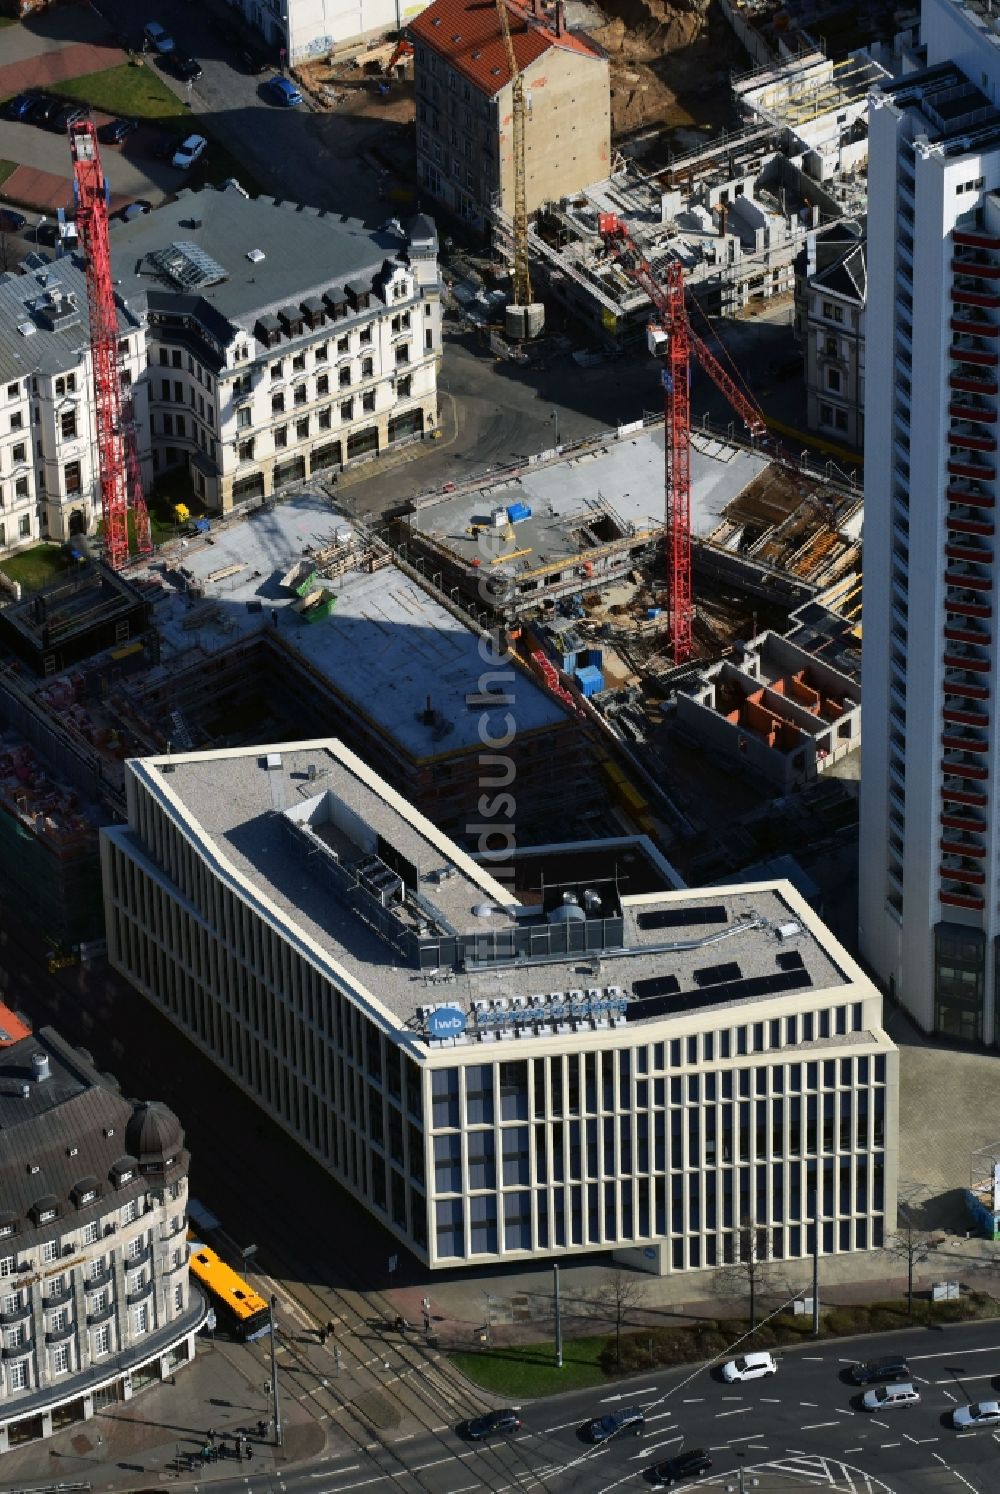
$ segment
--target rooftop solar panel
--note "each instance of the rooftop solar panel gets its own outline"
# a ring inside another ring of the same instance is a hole
[[[640,929],[652,929],[682,927],[703,924],[728,923],[728,913],[723,905],[704,905],[695,907],[688,906],[648,911],[637,915],[637,924]]]
[[[702,968],[694,970],[694,978],[697,985],[701,987],[714,986],[740,979],[741,971],[739,964],[735,962],[730,962],[721,964]]]

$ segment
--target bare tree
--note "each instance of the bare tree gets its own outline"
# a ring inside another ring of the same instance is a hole
[[[734,1299],[748,1299],[751,1335],[757,1327],[757,1300],[766,1288],[773,1261],[770,1230],[766,1227],[750,1220],[733,1233],[734,1261],[718,1269],[715,1275],[715,1286],[721,1295]]]
[[[921,1230],[915,1225],[911,1216],[903,1209],[899,1207],[897,1218],[897,1230],[886,1246],[888,1251],[907,1265],[907,1309],[908,1317],[912,1322],[913,1312],[915,1267],[927,1260],[931,1249],[931,1242],[926,1232]]]
[[[595,1293],[595,1306],[602,1316],[611,1320],[614,1324],[616,1336],[616,1361],[618,1369],[622,1368],[622,1330],[629,1316],[638,1310],[644,1303],[646,1295],[646,1284],[641,1278],[617,1268]]]

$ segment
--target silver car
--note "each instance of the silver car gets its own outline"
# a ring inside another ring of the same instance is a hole
[[[966,1430],[978,1427],[997,1426],[1000,1422],[1000,1402],[993,1400],[956,1407],[952,1414],[953,1424],[956,1429]]]

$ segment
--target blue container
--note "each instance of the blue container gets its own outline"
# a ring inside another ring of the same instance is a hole
[[[531,517],[532,513],[531,507],[522,502],[517,502],[507,507],[507,515],[510,522],[515,523],[522,521]]]
[[[576,669],[575,678],[580,689],[585,698],[589,698],[601,692],[604,688],[604,679],[602,671],[595,666],[590,665]]]
[[[195,520],[194,527],[197,533],[208,533],[210,530],[210,521],[206,519],[203,518]]]
[[[662,609],[659,607],[649,607],[646,611],[646,616],[647,620],[654,620],[662,615]]]

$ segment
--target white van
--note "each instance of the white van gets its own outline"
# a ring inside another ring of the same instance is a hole
[[[906,1408],[918,1404],[921,1398],[919,1393],[912,1383],[893,1383],[867,1391],[863,1398],[863,1408],[870,1411]]]

